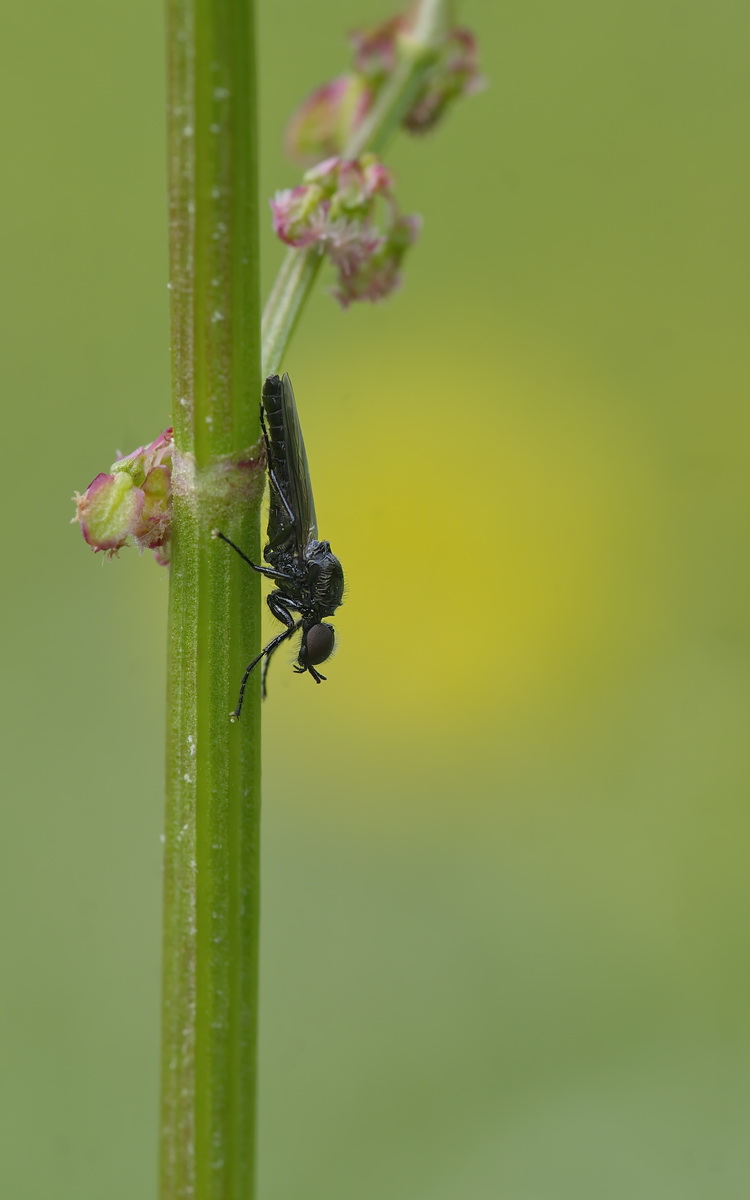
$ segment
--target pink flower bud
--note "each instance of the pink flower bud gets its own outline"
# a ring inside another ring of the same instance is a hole
[[[132,533],[135,542],[139,549],[168,548],[171,529],[171,467],[163,464],[152,468],[143,482],[142,491],[144,498],[143,505]]]
[[[271,202],[274,232],[285,244],[296,247],[303,247],[318,241],[322,232],[322,221],[325,211],[321,207],[325,199],[325,191],[315,184],[307,184],[283,191],[277,192]]]
[[[132,537],[139,549],[153,549],[158,562],[167,563],[171,526],[171,469],[173,446],[171,427],[163,433],[152,443],[118,459],[108,472],[97,475],[83,495],[76,494],[76,521],[80,523],[83,536],[94,552],[103,551],[112,556],[127,543],[128,537]]]
[[[285,134],[285,149],[292,160],[303,165],[311,164],[341,152],[352,130],[360,124],[370,107],[373,93],[361,76],[348,73],[321,86],[308,97],[296,111],[289,122]]]
[[[451,102],[462,95],[470,95],[482,89],[487,83],[479,71],[476,39],[467,28],[454,28],[446,37],[441,53],[404,121],[405,128],[412,132],[420,133],[429,131],[436,125]]]
[[[144,500],[143,492],[135,486],[130,476],[125,472],[116,474],[101,473],[96,476],[83,495],[76,494],[76,519],[81,525],[81,530],[84,538],[94,551],[106,551],[111,556],[124,546],[133,527],[139,520]]]
[[[129,455],[119,457],[111,469],[113,471],[127,471],[134,478],[137,483],[141,484],[151,470],[165,462],[171,466],[173,447],[173,432],[171,426],[158,436],[152,443],[145,447],[140,447]]]
[[[366,215],[372,207],[371,203],[376,196],[389,196],[393,181],[389,170],[371,155],[364,155],[358,160],[338,160],[338,173],[336,189],[332,197],[332,213],[337,212]]]

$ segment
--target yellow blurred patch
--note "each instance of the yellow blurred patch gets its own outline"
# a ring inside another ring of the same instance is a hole
[[[651,465],[645,430],[620,402],[556,364],[509,359],[506,347],[492,346],[483,361],[457,369],[454,345],[430,346],[430,359],[418,364],[390,345],[382,358],[393,365],[386,377],[340,360],[336,379],[350,381],[320,397],[300,389],[322,535],[329,538],[345,567],[348,590],[344,606],[335,618],[341,648],[330,668],[336,682],[326,699],[343,725],[383,720],[410,736],[420,724],[486,736],[488,726],[542,718],[564,721],[614,688],[663,628],[666,599],[660,583],[659,477]]]

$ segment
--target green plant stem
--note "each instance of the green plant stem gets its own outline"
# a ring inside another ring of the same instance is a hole
[[[353,159],[368,151],[380,154],[407,114],[434,60],[439,40],[449,23],[449,5],[446,0],[422,0],[413,29],[408,39],[402,39],[398,61],[392,74],[362,125],[353,133],[341,154],[343,158]],[[286,253],[263,313],[262,328],[262,372],[264,376],[278,372],[300,315],[316,281],[322,261],[319,249],[290,249]]]
[[[254,1192],[260,780],[260,699],[257,681],[248,686],[241,723],[228,722],[243,668],[260,642],[260,579],[209,534],[215,524],[257,558],[264,459],[259,451],[260,335],[258,281],[257,153],[253,0],[168,0],[168,141],[173,408],[175,445],[172,564],[170,574],[162,1060],[161,1200],[250,1200]]]
[[[313,248],[305,250],[288,249],[285,254],[263,314],[262,338],[263,358],[262,372],[264,377],[279,371],[286,348],[290,341],[300,314],[317,278],[323,260],[318,250]]]

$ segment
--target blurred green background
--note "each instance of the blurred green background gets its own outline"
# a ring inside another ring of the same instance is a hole
[[[466,0],[460,18],[477,30],[489,90],[456,108],[433,138],[399,141],[390,156],[403,206],[426,217],[402,292],[387,304],[340,312],[321,288],[286,360],[300,401],[321,524],[348,572],[338,653],[320,690],[277,663],[266,708],[260,1200],[603,1200],[739,1200],[750,1195],[748,983],[748,353],[747,7],[734,2]],[[6,506],[2,715],[0,1194],[14,1200],[130,1200],[155,1194],[165,605],[166,572],[129,550],[110,566],[88,552],[70,519],[72,491],[168,424],[163,33],[160,5],[8,5],[0,44],[4,177],[0,207]],[[279,150],[285,116],[310,88],[345,65],[344,30],[391,13],[386,1],[261,4],[264,195],[297,179]],[[265,291],[281,256],[265,225]]]

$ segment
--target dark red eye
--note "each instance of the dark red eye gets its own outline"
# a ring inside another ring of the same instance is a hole
[[[318,623],[310,628],[307,632],[305,644],[307,662],[313,665],[319,664],[325,661],[333,651],[335,639],[333,626],[323,623]]]

